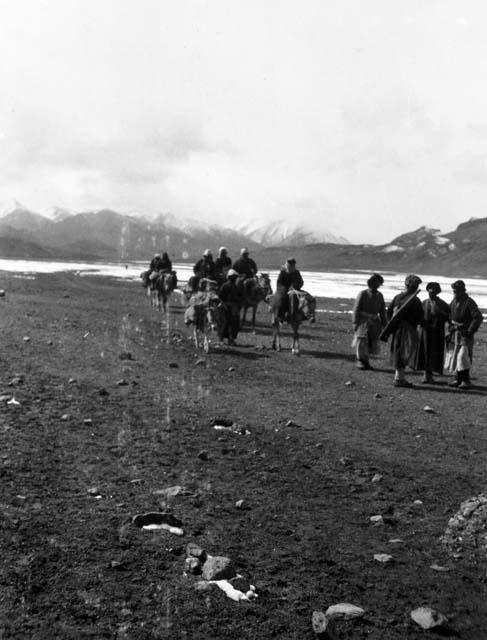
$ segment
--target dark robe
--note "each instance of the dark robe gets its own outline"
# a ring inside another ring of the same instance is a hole
[[[242,294],[240,289],[235,282],[227,280],[222,286],[219,292],[219,297],[222,302],[223,310],[223,321],[220,330],[220,339],[228,338],[229,343],[233,342],[236,338],[240,329],[240,310],[242,303]]]
[[[296,290],[300,290],[303,286],[304,282],[300,272],[296,269],[291,272],[284,268],[279,273],[276,286],[276,292],[275,296],[279,319],[283,321],[289,310],[289,298],[287,294],[290,288],[292,287]]]
[[[421,324],[423,320],[423,308],[420,300],[416,296],[410,302],[404,311],[393,334],[391,345],[391,355],[390,359],[391,365],[398,369],[403,369],[407,366],[415,368],[416,353],[418,341],[417,326]],[[407,290],[395,296],[388,308],[388,315],[390,319],[399,307],[401,307],[411,295]]]
[[[419,343],[417,353],[415,368],[419,370],[436,373],[442,375],[443,371],[445,348],[445,323],[448,321],[450,313],[449,305],[444,301],[438,297],[433,301],[429,298],[422,303],[424,315],[424,321],[419,333]]]

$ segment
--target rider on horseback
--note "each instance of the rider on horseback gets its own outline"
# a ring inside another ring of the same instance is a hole
[[[276,288],[276,295],[279,300],[279,320],[284,322],[286,314],[289,310],[289,299],[287,294],[291,287],[296,290],[301,290],[303,286],[304,282],[300,272],[296,268],[296,261],[294,257],[290,257],[279,273]]]
[[[215,262],[214,262],[211,250],[207,249],[203,252],[203,257],[196,262],[193,268],[194,275],[190,277],[189,284],[190,288],[193,292],[199,290],[199,284],[202,279],[208,279],[212,280],[215,279]]]
[[[232,266],[232,259],[228,256],[226,247],[220,247],[219,251],[219,255],[215,262],[215,276],[220,285],[225,282],[228,272]]]
[[[245,295],[249,295],[251,288],[256,283],[254,279],[258,271],[255,261],[249,257],[249,250],[246,248],[242,248],[240,252],[240,258],[234,263],[233,268],[240,277],[239,279],[243,286],[243,291]]]

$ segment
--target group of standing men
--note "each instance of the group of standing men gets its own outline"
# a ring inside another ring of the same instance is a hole
[[[412,383],[405,379],[405,367],[424,371],[423,383],[434,383],[433,373],[442,375],[445,367],[456,376],[449,386],[471,389],[470,371],[473,354],[474,336],[483,321],[483,317],[476,303],[467,293],[465,284],[461,279],[452,283],[453,299],[449,305],[438,296],[442,287],[436,282],[427,283],[428,299],[421,303],[417,296],[421,282],[419,276],[411,274],[406,277],[404,290],[394,297],[387,310],[382,293],[377,290],[385,282],[380,274],[373,274],[367,281],[368,288],[358,293],[353,310],[354,342],[358,369],[371,370],[369,357],[380,353],[380,339],[385,340],[391,335],[391,363],[395,369],[394,385],[398,387],[413,387]],[[445,346],[449,348],[445,359]]]

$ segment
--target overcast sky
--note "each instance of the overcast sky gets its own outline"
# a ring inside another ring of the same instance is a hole
[[[301,219],[357,242],[384,242],[424,224],[448,231],[473,216],[487,216],[487,6],[484,0],[205,0],[0,0],[0,202],[13,198],[38,211],[54,204],[77,210],[107,207],[122,211],[169,212],[227,224],[253,219]]]

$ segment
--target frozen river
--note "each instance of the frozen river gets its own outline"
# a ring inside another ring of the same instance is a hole
[[[147,268],[147,263],[92,263],[56,262],[0,259],[0,271],[6,271],[26,275],[33,275],[37,273],[50,273],[62,271],[68,271],[77,272],[81,275],[100,275],[138,281],[142,270]],[[370,273],[357,271],[341,272],[315,272],[301,271],[305,283],[304,288],[315,296],[334,298],[355,298],[357,292],[366,287],[366,281]],[[451,283],[456,279],[461,278],[461,273],[456,277],[437,276],[430,274],[419,274],[423,281],[421,288],[420,298],[424,299],[427,295],[425,290],[426,282],[435,281],[439,282],[443,290],[442,296],[448,303],[451,298]],[[469,292],[483,310],[487,310],[487,280],[463,278]],[[383,272],[385,283],[381,290],[387,302],[402,289],[405,273]],[[175,263],[174,267],[178,274],[179,283],[186,283],[192,273],[192,265]],[[273,287],[275,287],[278,271],[269,270]]]

